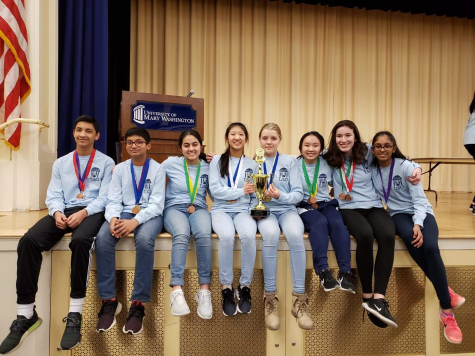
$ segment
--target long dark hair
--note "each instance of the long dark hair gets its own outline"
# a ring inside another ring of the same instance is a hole
[[[470,106],[470,110],[469,108],[471,114],[474,113],[475,109],[475,93],[474,91],[474,96]]]
[[[229,164],[230,156],[230,149],[229,142],[224,153],[221,155],[220,160],[220,175],[224,178],[228,173]],[[225,139],[228,138],[229,133],[232,128],[237,126],[241,128],[244,132],[247,140],[249,136],[247,129],[245,125],[239,122],[232,122],[227,128],[225,134]]]
[[[352,160],[357,164],[361,164],[365,159],[367,152],[368,148],[364,142],[362,142],[361,136],[357,127],[352,121],[348,120],[342,120],[335,125],[331,132],[329,140],[330,142],[327,151],[323,156],[329,165],[333,167],[341,167],[344,159],[344,154],[341,152],[336,143],[336,131],[341,127],[345,126],[349,128],[353,131],[355,136],[355,140],[354,145],[352,149]]]
[[[199,133],[196,131],[192,129],[188,129],[190,130],[183,131],[179,137],[178,144],[181,150],[184,138],[189,135],[195,137],[198,141],[202,149],[203,144],[202,143],[202,139]],[[205,161],[206,163],[206,155],[204,152],[200,151],[199,158],[200,159]]]
[[[400,151],[395,138],[393,134],[388,131],[381,131],[377,133],[376,133],[372,141],[373,145],[380,136],[384,136],[384,135],[388,136],[389,140],[390,140],[394,147],[396,147],[396,151],[392,154],[391,158],[393,159],[398,158],[405,160],[408,158]],[[379,162],[376,158],[372,160],[372,165],[377,166],[379,166]]]
[[[312,131],[308,132],[303,135],[302,136],[299,143],[299,151],[301,152],[302,150],[303,142],[305,139],[307,137],[312,135],[316,137],[320,142],[321,149],[320,154],[322,153],[324,146],[324,139],[322,135],[319,132],[315,131]],[[301,154],[296,158],[303,158],[303,155]]]

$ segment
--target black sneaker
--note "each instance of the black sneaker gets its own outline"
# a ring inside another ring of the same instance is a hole
[[[354,294],[355,294],[356,290],[352,273],[350,272],[339,272],[338,275],[338,281],[340,285],[340,289],[347,292]]]
[[[17,319],[13,321],[10,328],[10,332],[4,340],[0,346],[0,354],[7,354],[12,352],[18,349],[26,338],[42,324],[42,319],[38,317],[35,306],[33,318],[28,319],[23,316],[17,316]]]
[[[383,329],[388,327],[388,325],[381,320],[376,317],[372,314],[367,311],[363,308],[363,323],[365,318],[365,314],[367,315],[372,324],[379,328],[381,328]],[[363,299],[363,303],[367,303],[368,299],[364,298]]]
[[[363,301],[363,306],[368,312],[372,314],[376,317],[390,326],[397,328],[398,326],[395,320],[392,316],[389,311],[389,306],[388,302],[384,299],[379,299],[369,298],[366,303]]]
[[[469,209],[470,211],[475,212],[475,204],[471,203]]]
[[[103,300],[102,303],[101,309],[98,315],[99,319],[96,328],[96,332],[104,332],[109,330],[116,325],[116,321],[115,316],[121,312],[122,306],[117,300]]]
[[[340,287],[340,285],[337,280],[335,280],[330,270],[328,269],[327,269],[319,273],[319,276],[320,282],[323,287],[325,292],[328,292],[336,289]]]
[[[222,296],[223,314],[226,316],[232,316],[237,314],[237,309],[235,304],[234,295],[234,289],[231,289],[227,288],[223,290],[222,291]]]
[[[251,311],[251,295],[250,288],[246,287],[241,287],[240,284],[236,292],[236,297],[238,301],[237,310],[240,313],[249,314]]]
[[[131,305],[127,319],[126,323],[123,328],[123,333],[135,335],[140,334],[143,330],[143,319],[145,315],[143,302],[138,301],[134,300]]]
[[[66,323],[66,327],[59,347],[63,350],[68,350],[72,349],[78,345],[81,341],[81,337],[82,315],[77,312],[71,312],[62,320]]]

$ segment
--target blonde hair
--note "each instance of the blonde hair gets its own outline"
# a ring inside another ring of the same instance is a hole
[[[272,130],[276,131],[280,139],[282,139],[281,129],[280,128],[277,124],[273,123],[266,123],[261,129],[259,133],[259,138],[261,138],[262,131],[265,129]]]

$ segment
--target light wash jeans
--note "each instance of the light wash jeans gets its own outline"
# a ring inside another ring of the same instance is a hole
[[[150,301],[151,295],[155,241],[163,226],[163,217],[160,215],[140,225],[134,231],[136,255],[134,284],[132,295],[130,301],[137,300],[144,303]],[[116,271],[115,246],[119,239],[112,236],[110,232],[109,222],[105,221],[96,237],[96,244],[97,279],[99,295],[102,300],[112,299],[116,297],[115,273]],[[120,218],[123,219],[132,219],[134,214],[122,212]]]
[[[304,230],[304,226],[300,217],[296,211],[288,211],[286,212],[271,212],[267,218],[260,219],[257,223],[258,229],[262,236],[263,243],[262,248],[262,259],[264,279],[264,288],[267,293],[275,292],[277,288],[276,283],[277,257],[278,243],[281,233],[280,226],[289,246],[291,271],[293,283],[293,291],[296,293],[305,293],[305,280],[306,256],[303,238]]]
[[[171,271],[171,278],[170,287],[175,285],[184,286],[183,274],[185,269],[188,247],[190,239],[190,230],[195,241],[198,270],[199,284],[209,284],[211,271],[211,217],[209,213],[206,209],[195,206],[196,210],[191,214],[187,212],[188,204],[181,204],[172,206],[164,210],[164,224],[166,231],[172,234]]]
[[[219,275],[221,284],[233,284],[233,257],[235,234],[237,231],[241,244],[241,269],[240,286],[250,286],[253,277],[256,252],[256,244],[255,237],[257,229],[256,221],[251,217],[249,213],[237,213],[211,212],[213,230],[215,231],[219,238],[218,258],[219,260]]]

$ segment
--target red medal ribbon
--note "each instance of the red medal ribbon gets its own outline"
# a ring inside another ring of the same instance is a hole
[[[85,188],[85,182],[90,172],[95,155],[96,151],[95,149],[94,149],[91,154],[90,158],[89,158],[87,166],[81,178],[80,173],[80,167],[79,156],[76,150],[74,151],[73,158],[73,163],[75,170],[76,175],[78,179],[78,184],[80,191],[80,192],[84,192]]]
[[[352,189],[354,181],[354,174],[356,165],[354,161],[352,161],[352,174],[351,181],[349,181],[347,176],[348,175],[344,174],[344,177],[348,191],[346,192],[348,193],[352,191]],[[345,170],[344,166],[344,162],[342,162],[342,172],[346,171]]]

